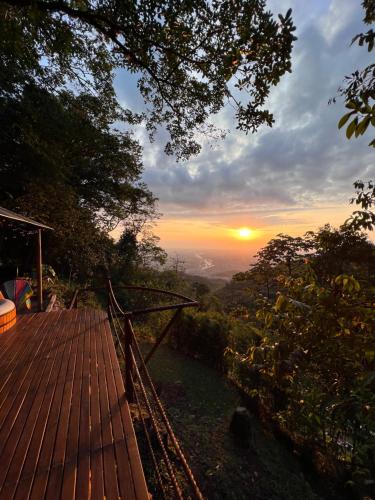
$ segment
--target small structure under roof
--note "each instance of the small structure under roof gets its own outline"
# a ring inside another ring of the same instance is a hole
[[[38,222],[32,219],[2,207],[0,207],[0,219],[4,219],[12,221],[34,227],[37,231],[37,257],[36,268],[37,272],[38,304],[39,310],[43,310],[43,298],[42,275],[42,244],[41,233],[43,229],[53,230],[53,228]]]

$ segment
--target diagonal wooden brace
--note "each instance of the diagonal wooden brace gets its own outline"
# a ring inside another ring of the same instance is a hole
[[[146,365],[150,359],[153,355],[159,346],[170,330],[171,327],[173,323],[177,320],[181,313],[182,309],[183,308],[178,308],[167,324],[159,337],[148,354],[147,355],[144,360]],[[142,371],[142,366],[140,370]]]

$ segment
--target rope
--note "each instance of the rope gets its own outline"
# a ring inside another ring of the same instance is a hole
[[[170,477],[177,495],[180,500],[183,500],[183,496],[174,473],[173,468],[164,445],[163,441],[154,416],[148,397],[139,372],[133,352],[132,353],[132,357],[136,374],[137,376],[139,385],[147,408],[154,428],[157,436]]]
[[[136,391],[134,391],[136,402],[143,426],[147,441],[150,454],[152,458],[156,472],[157,478],[164,497],[166,499],[166,494],[163,486],[159,468],[156,459],[152,446],[151,440],[143,417],[138,396]],[[119,321],[118,320],[115,322],[113,322],[115,333],[120,349],[122,355],[125,362],[125,354],[118,333],[117,326],[123,334],[123,330]],[[163,443],[152,415],[151,416],[152,411],[151,406],[146,404],[148,406],[149,414],[157,435],[159,442],[163,450]],[[170,468],[167,466],[171,479],[174,484],[176,490],[177,481],[174,474],[171,464],[170,463]],[[169,459],[166,451],[164,448],[164,457],[166,464]],[[133,385],[134,387],[134,380],[132,375],[130,375],[132,380]],[[142,383],[140,380],[140,386]],[[134,361],[134,356],[132,355]]]
[[[134,391],[137,406],[142,423],[144,431],[147,441],[150,454],[151,455],[158,482],[164,499],[167,500],[167,498],[158,464],[154,453],[149,433],[143,416],[141,407],[137,392],[138,391]],[[132,376],[132,382],[134,386],[134,380]]]
[[[196,482],[192,472],[188,465],[177,439],[174,434],[162,404],[158,396],[144,361],[137,341],[134,334],[133,328],[130,323],[130,330],[132,334],[134,343],[136,347],[138,356],[140,360],[142,369],[149,385],[159,411],[168,433],[173,443],[177,453],[180,459],[186,475],[198,500],[203,500],[204,498]],[[133,360],[138,377],[140,378],[139,371],[133,355]]]
[[[130,347],[131,358],[137,380],[152,423],[156,433],[163,455],[166,466],[178,499],[183,500],[182,493],[173,470],[173,468],[161,437],[149,399],[141,376],[140,371],[144,373],[162,420],[179,458],[187,478],[197,499],[203,500],[204,498],[196,482],[193,474],[188,464],[177,439],[173,431],[162,404],[157,394],[141,352],[128,314],[123,311],[118,303],[114,294],[111,282],[109,280],[108,284],[109,310],[114,328],[116,337],[118,341],[121,353],[125,362],[125,353],[120,338],[118,329],[124,338],[125,334],[120,322],[118,316],[127,317],[129,329],[133,342],[135,346],[137,355],[140,361],[140,368],[138,368],[132,347]],[[152,457],[155,465],[156,460],[149,435],[145,427],[146,436]],[[165,498],[165,493],[163,488],[159,469],[156,469],[159,481]],[[134,391],[138,408],[140,409],[139,400],[135,390]],[[134,378],[130,372],[131,380],[134,388]],[[142,422],[145,428],[144,419],[140,410]]]

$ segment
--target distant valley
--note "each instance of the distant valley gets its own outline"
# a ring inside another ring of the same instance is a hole
[[[197,250],[168,250],[169,260],[169,266],[178,265],[181,270],[185,270],[186,274],[201,276],[213,279],[217,279],[229,281],[235,273],[248,269],[251,258],[250,256],[244,256],[228,255],[222,251],[208,250],[201,251]]]

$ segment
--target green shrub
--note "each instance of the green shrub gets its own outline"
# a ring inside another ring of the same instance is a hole
[[[326,455],[334,458],[350,470],[356,490],[375,485],[375,349],[375,311],[372,291],[364,289],[353,276],[339,275],[323,284],[318,282],[313,271],[307,266],[305,276],[296,278],[286,277],[282,279],[282,291],[274,301],[264,300],[256,316],[262,336],[260,343],[251,347],[245,355],[243,349],[226,350],[235,380],[250,393],[257,396],[279,424],[293,436],[304,439],[324,449]]]
[[[176,325],[172,335],[171,342],[178,350],[195,357],[221,370],[224,370],[224,352],[228,344],[228,340],[230,329],[230,319],[226,315],[216,312],[185,311]]]
[[[259,332],[250,324],[216,311],[185,311],[176,325],[171,336],[171,344],[179,350],[223,371],[231,370],[231,366],[227,362],[225,356],[226,349],[231,349],[234,351],[247,352],[250,347],[256,344],[259,340]]]

